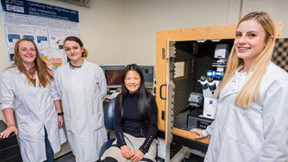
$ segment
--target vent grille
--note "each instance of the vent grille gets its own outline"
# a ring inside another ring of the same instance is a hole
[[[90,5],[90,0],[56,0],[59,1],[72,4],[84,7],[86,7],[90,8],[91,4]]]

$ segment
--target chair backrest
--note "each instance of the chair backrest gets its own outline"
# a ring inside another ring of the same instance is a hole
[[[115,101],[116,99],[114,98],[112,99],[105,105],[104,112],[104,124],[107,130],[113,131],[114,129],[114,122],[115,116],[114,118],[115,108]]]

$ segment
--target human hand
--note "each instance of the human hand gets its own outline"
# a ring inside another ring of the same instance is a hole
[[[138,150],[136,150],[132,155],[131,159],[133,162],[137,162],[141,160],[144,156],[144,153],[142,151]]]
[[[203,135],[203,130],[201,129],[194,128],[189,131],[195,133],[199,136],[194,137],[196,138],[194,139],[198,139],[206,137]]]
[[[0,133],[0,138],[8,138],[11,133],[14,132],[17,136],[18,132],[18,131],[15,125],[11,125],[7,127],[4,131]]]
[[[132,153],[128,146],[126,145],[124,145],[120,147],[122,156],[128,159],[130,159],[132,157]]]
[[[58,116],[58,127],[61,128],[63,127],[64,123],[64,117],[62,116]]]

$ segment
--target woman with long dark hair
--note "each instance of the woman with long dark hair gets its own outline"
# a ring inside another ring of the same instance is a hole
[[[156,142],[155,137],[157,133],[157,105],[155,100],[152,94],[145,88],[143,75],[139,67],[135,64],[127,65],[123,73],[122,80],[122,90],[120,94],[116,97],[115,108],[115,125],[114,129],[115,133],[117,139],[114,146],[110,147],[104,154],[101,159],[105,161],[134,161],[134,162],[142,160],[149,161],[155,161],[156,153]]]

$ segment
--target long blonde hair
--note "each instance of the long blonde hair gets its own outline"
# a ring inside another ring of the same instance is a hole
[[[48,68],[46,64],[41,58],[39,54],[39,51],[34,41],[28,38],[22,38],[16,42],[14,49],[15,58],[15,62],[12,66],[12,67],[16,67],[20,70],[19,71],[26,75],[26,77],[29,83],[35,86],[36,86],[36,83],[35,80],[30,76],[36,73],[37,72],[41,88],[42,87],[46,87],[47,84],[54,80],[52,73],[52,71]],[[23,63],[23,61],[20,55],[19,50],[19,46],[22,41],[26,41],[30,42],[34,45],[36,53],[36,57],[34,61],[35,65],[35,66],[28,71],[26,69]]]
[[[252,19],[256,21],[263,27],[266,34],[266,38],[265,39],[266,45],[262,52],[256,57],[255,61],[250,69],[248,73],[253,72],[253,76],[252,74],[237,95],[235,100],[235,104],[242,107],[248,107],[250,103],[258,99],[259,95],[260,87],[260,83],[262,78],[266,71],[266,68],[271,59],[275,43],[275,28],[274,23],[270,17],[266,12],[251,12],[243,17],[239,22],[237,26],[241,23],[248,20],[252,20]],[[216,97],[219,98],[220,93],[228,82],[232,77],[237,69],[244,64],[243,60],[237,57],[235,44],[232,49],[230,54],[228,63],[226,73],[220,86],[216,94]],[[272,38],[272,42],[268,40]]]

